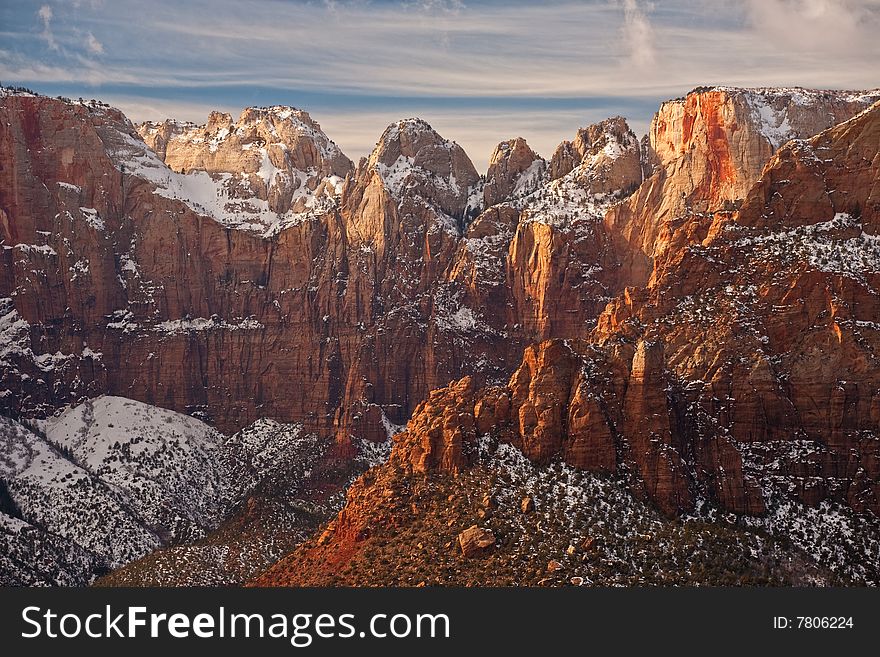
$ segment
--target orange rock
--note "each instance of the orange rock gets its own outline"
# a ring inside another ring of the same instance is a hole
[[[462,553],[465,558],[471,558],[480,555],[495,544],[495,536],[490,530],[484,529],[476,525],[473,525],[458,535],[457,541]]]

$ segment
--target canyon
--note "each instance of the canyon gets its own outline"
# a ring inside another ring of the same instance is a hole
[[[664,535],[662,551],[693,553],[691,526],[725,558],[749,545],[763,565],[742,565],[754,583],[877,583],[880,499],[880,383],[877,373],[880,268],[880,93],[711,87],[662,104],[642,141],[619,116],[581,129],[545,160],[521,138],[500,142],[481,176],[461,147],[416,118],[388,126],[370,156],[353,164],[306,112],[286,107],[248,108],[237,118],[213,112],[204,126],[168,121],[135,126],[111,107],[6,91],[0,101],[0,389],[6,439],[34,451],[44,423],[94,400],[125,398],[204,424],[216,453],[271,420],[271,436],[309,436],[291,460],[329,473],[315,522],[237,571],[236,580],[265,584],[370,583],[363,561],[394,554],[398,562],[453,558],[458,533],[490,522],[498,545],[484,562],[471,550],[438,584],[607,582],[615,574],[595,551],[623,557],[636,537],[597,510],[613,497],[645,535]],[[198,540],[268,499],[253,492],[270,476],[249,457],[205,458],[254,476],[213,499],[210,519],[179,510],[188,530],[143,532],[120,552],[59,531],[81,551],[71,569],[83,581],[156,549]],[[18,460],[5,458],[0,474],[23,523],[46,525]],[[516,533],[543,537],[541,556],[560,566],[540,575],[524,566],[536,557]],[[593,507],[596,544],[574,527],[572,499]],[[282,480],[289,489],[323,488],[301,473]],[[419,584],[428,578],[390,575],[377,583]],[[557,500],[562,480],[578,482],[564,504]],[[489,577],[492,559],[504,564],[502,579]],[[390,443],[388,459],[364,456]],[[355,480],[354,462],[374,467]],[[149,556],[136,576],[151,579]],[[82,455],[57,456],[82,468]],[[774,543],[798,526],[791,544]]]

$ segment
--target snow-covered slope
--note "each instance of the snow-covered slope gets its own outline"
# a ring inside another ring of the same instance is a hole
[[[264,418],[256,421],[230,437],[224,444],[222,454],[223,466],[227,471],[229,495],[240,500],[243,492],[250,492],[262,485],[271,484],[282,478],[286,486],[291,487],[310,476],[312,466],[322,455],[327,443],[304,431],[302,425],[279,423],[273,420]]]
[[[270,235],[287,226],[295,224],[316,213],[325,212],[335,204],[344,177],[352,163],[304,111],[279,106],[269,108],[247,108],[235,123],[228,114],[212,113],[208,124],[200,126],[169,121],[160,124],[148,123],[137,127],[143,141],[133,133],[121,130],[129,126],[102,126],[107,152],[122,171],[139,177],[155,185],[155,192],[161,196],[182,201],[194,211],[212,218],[225,226]]]
[[[324,444],[312,436],[303,434],[301,426],[262,421],[229,438],[194,418],[124,398],[103,396],[66,410],[52,419],[31,422],[29,427],[0,416],[0,478],[14,508],[0,508],[0,543],[5,547],[0,563],[0,582],[15,584],[84,584],[108,569],[118,567],[162,546],[194,541],[219,525],[269,474],[293,478],[306,476],[311,465],[322,455]]]
[[[225,437],[195,418],[120,397],[105,396],[84,403],[50,420],[34,422],[35,427],[44,433],[48,441],[68,453],[73,461],[123,496],[134,514],[160,537],[176,540],[192,538],[201,533],[201,528],[212,525],[221,514],[222,473],[217,469],[218,449]]]
[[[12,497],[28,522],[71,540],[91,552],[102,557],[109,564],[120,564],[158,545],[158,537],[139,519],[130,506],[130,501],[123,492],[115,489],[62,453],[62,449],[46,438],[4,417],[0,425],[2,452],[0,459],[0,475],[6,482]]]
[[[804,133],[804,124],[815,120],[815,115],[822,114],[819,110],[830,103],[843,104],[860,104],[866,107],[880,98],[880,89],[865,91],[833,91],[809,89],[796,87],[754,88],[743,88],[719,86],[712,90],[742,95],[752,112],[756,125],[775,150],[791,139],[812,135]],[[817,125],[812,132],[818,132],[821,128]]]
[[[0,513],[0,586],[75,586],[85,584],[83,573],[101,573],[105,567],[95,555],[68,538],[54,534],[21,519],[4,513]]]

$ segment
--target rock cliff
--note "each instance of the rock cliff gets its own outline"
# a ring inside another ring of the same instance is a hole
[[[174,171],[186,174],[202,171],[201,185],[214,185],[232,225],[253,224],[258,228],[267,222],[263,216],[301,213],[315,206],[323,196],[331,196],[354,166],[305,111],[277,105],[269,108],[246,108],[235,122],[229,114],[212,111],[205,125],[181,124],[172,120],[138,125],[137,131],[149,147]],[[252,201],[264,201],[267,205],[266,212]]]
[[[9,346],[4,353],[5,408],[14,415],[49,412],[59,404],[109,392],[196,414],[231,432],[261,417],[301,421],[344,442],[353,434],[384,441],[388,422],[401,424],[428,391],[468,373],[482,381],[508,376],[524,346],[534,339],[578,333],[601,309],[607,288],[603,266],[613,264],[601,226],[601,214],[618,196],[591,192],[579,180],[598,179],[618,153],[587,157],[565,177],[547,183],[523,141],[512,140],[511,160],[497,159],[492,176],[497,204],[480,214],[485,188],[463,150],[415,118],[389,125],[371,156],[353,169],[307,114],[290,108],[248,109],[234,122],[228,115],[213,113],[204,127],[166,122],[135,127],[113,109],[22,94],[3,98],[0,144],[16,166],[4,169],[0,222],[4,244],[0,283]],[[638,160],[636,139],[617,124],[603,143],[620,143],[624,161]],[[532,168],[534,181],[518,188],[509,181]]]
[[[453,490],[471,500],[482,494],[472,479],[509,482],[511,464],[498,456],[507,444],[535,465],[564,462],[576,472],[608,473],[668,516],[704,517],[707,508],[736,514],[738,525],[790,537],[819,564],[875,579],[880,505],[876,361],[878,303],[877,182],[880,177],[880,107],[879,103],[808,140],[791,140],[773,155],[737,209],[702,213],[706,229],[658,257],[647,288],[628,288],[609,304],[586,340],[550,340],[527,348],[521,364],[505,385],[479,388],[469,377],[434,392],[417,408],[405,431],[395,436],[390,462],[356,482],[342,511],[315,543],[308,542],[257,580],[259,584],[326,582],[325,562],[357,581],[362,554],[405,553],[409,535],[423,537],[425,520],[408,515],[408,500],[413,498],[413,514],[428,490]],[[485,502],[479,511],[450,511],[452,523],[482,518],[494,536],[504,536],[516,522]],[[828,544],[820,526],[839,523],[841,535],[858,536],[860,556],[849,561],[849,547]],[[460,583],[473,567],[444,558],[444,577]],[[567,495],[575,495],[571,473],[562,473]],[[516,538],[498,542],[516,554]],[[303,573],[290,567],[304,562],[313,565]],[[554,558],[552,572],[566,567]]]
[[[865,92],[818,91],[801,89],[746,89],[727,87],[697,88],[685,97],[663,103],[651,122],[648,147],[644,157],[649,176],[637,193],[606,216],[606,224],[618,243],[627,284],[643,285],[651,274],[653,258],[669,247],[670,233],[678,230],[681,218],[692,214],[734,209],[760,177],[761,171],[774,152],[788,140],[808,137],[852,117],[880,98],[880,90]]]
[[[644,513],[710,519],[709,513],[733,513],[742,527],[780,533],[807,516],[821,527],[837,518],[863,539],[861,556],[878,545],[871,519],[880,511],[877,353],[880,107],[871,93],[711,88],[663,104],[642,144],[619,117],[588,126],[544,161],[521,138],[500,143],[483,178],[461,148],[416,118],[388,126],[371,155],[353,166],[304,111],[278,107],[246,109],[238,120],[215,112],[204,126],[167,122],[136,127],[113,108],[15,93],[0,97],[0,381],[2,414],[19,419],[47,416],[63,405],[109,393],[192,414],[228,434],[263,418],[302,423],[302,430],[336,438],[332,458],[354,458],[356,437],[381,442],[396,434],[390,462],[353,486],[348,503],[312,554],[317,563],[345,563],[379,514],[399,524],[413,484],[480,478],[514,453],[527,460],[521,467],[581,477],[586,490],[609,478]],[[456,528],[492,531],[504,556],[505,527],[486,527],[491,511]],[[805,533],[798,545],[808,552],[826,539]],[[877,569],[858,573],[850,559],[846,576],[867,582]]]

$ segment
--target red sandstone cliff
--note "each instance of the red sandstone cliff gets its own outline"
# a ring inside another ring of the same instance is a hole
[[[690,214],[734,209],[759,178],[763,167],[777,149],[790,139],[810,137],[853,116],[880,98],[880,92],[827,92],[798,89],[747,89],[713,87],[696,90],[683,98],[665,102],[652,120],[645,160],[649,175],[636,194],[607,215],[606,224],[618,243],[627,284],[643,285],[651,274],[653,258],[669,248],[670,234],[679,230],[682,218]]]
[[[351,573],[364,550],[390,550],[407,540],[386,537],[385,523],[394,536],[416,534],[424,523],[414,502],[411,511],[399,505],[450,479],[465,481],[486,442],[510,443],[538,465],[560,459],[580,470],[620,473],[634,491],[671,516],[693,510],[698,499],[739,514],[760,515],[781,504],[835,502],[870,515],[880,511],[877,393],[878,285],[877,182],[880,178],[880,104],[808,141],[793,141],[773,156],[737,212],[714,213],[709,236],[660,260],[648,289],[630,289],[609,304],[588,340],[552,340],[527,348],[521,364],[506,385],[480,388],[468,377],[432,393],[416,409],[406,431],[397,435],[389,462],[367,474],[350,489],[346,506],[320,536],[255,580],[259,584],[322,582],[330,563],[334,572]],[[480,518],[491,518],[491,500],[482,507]],[[472,492],[473,482],[451,489]],[[306,573],[292,570],[292,564],[307,565]]]
[[[532,168],[529,185],[541,185],[543,173],[526,162],[497,163],[491,177],[499,187],[492,201],[509,192],[517,201],[499,204],[477,217],[484,193],[479,177],[462,149],[414,118],[390,126],[369,158],[340,180],[348,163],[307,114],[291,109],[246,110],[237,122],[215,113],[206,125],[148,124],[137,129],[162,156],[154,155],[128,121],[116,110],[25,95],[3,97],[0,144],[14,166],[4,168],[0,207],[4,246],[0,284],[10,345],[4,356],[5,408],[14,414],[47,412],[59,404],[106,391],[197,414],[228,430],[262,417],[304,421],[308,427],[346,439],[350,434],[384,440],[384,416],[400,424],[427,392],[469,372],[480,380],[507,376],[527,342],[546,336],[576,333],[600,310],[607,289],[601,264],[611,263],[600,215],[616,196],[596,197],[577,178],[600,180],[605,170],[638,159],[635,138],[618,119],[607,138],[599,126],[591,130],[602,146],[567,176],[532,194],[513,180]],[[634,183],[614,178],[613,191]],[[524,142],[512,150],[530,152]]]
[[[0,148],[11,165],[0,170],[0,227],[4,246],[0,268],[4,337],[3,406],[12,413],[46,412],[62,402],[105,391],[203,415],[222,428],[235,428],[262,416],[297,421],[329,434],[384,438],[386,418],[401,423],[428,392],[470,373],[473,425],[425,424],[417,463],[453,469],[466,466],[467,438],[477,431],[496,431],[540,463],[559,456],[579,468],[633,471],[636,488],[670,514],[690,508],[698,494],[709,494],[730,510],[754,513],[764,508],[753,473],[759,456],[742,444],[783,442],[794,434],[817,443],[813,478],[798,483],[803,500],[842,499],[855,507],[876,508],[876,457],[861,437],[875,411],[870,350],[875,312],[872,233],[876,223],[876,109],[808,141],[787,145],[758,173],[777,141],[854,113],[868,96],[745,92],[724,89],[701,92],[663,106],[655,121],[647,154],[620,118],[590,126],[557,152],[546,174],[524,141],[498,148],[487,188],[462,150],[416,119],[389,126],[373,153],[340,183],[324,184],[346,165],[307,116],[281,109],[245,111],[238,123],[215,115],[205,128],[165,126],[141,128],[164,158],[190,174],[177,174],[145,146],[130,123],[115,110],[22,95],[3,97]],[[305,187],[326,190],[318,204],[282,203],[253,179],[248,193],[226,185],[237,166],[253,178],[254,148],[276,168],[328,176]],[[653,272],[647,289],[621,289],[650,278],[629,265],[650,254]],[[542,183],[521,197],[514,192],[528,170]],[[536,339],[589,337],[594,344],[556,341],[522,350]],[[246,225],[227,222],[241,193]],[[476,393],[485,380],[506,381],[507,387]],[[272,136],[283,158],[261,153]],[[473,216],[486,198],[500,202]],[[641,183],[644,162],[656,171]],[[724,203],[744,198],[741,211]]]

